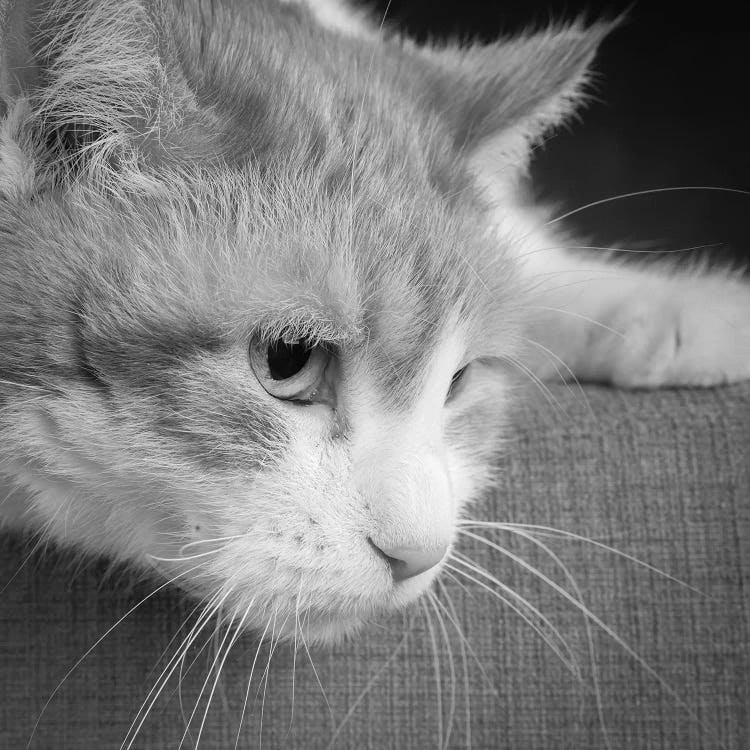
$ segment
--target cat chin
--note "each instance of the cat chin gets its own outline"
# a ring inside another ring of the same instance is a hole
[[[368,600],[359,599],[347,602],[339,600],[328,605],[322,601],[317,601],[314,607],[300,609],[297,601],[293,598],[282,601],[270,601],[260,608],[253,605],[257,597],[241,595],[231,607],[235,613],[232,619],[235,623],[245,620],[243,627],[247,632],[253,633],[265,640],[303,641],[308,645],[334,645],[353,638],[373,624],[384,622],[390,617],[406,609],[424,594],[439,574],[440,565],[408,580],[396,583],[386,591],[375,594]],[[195,596],[201,592],[191,591]]]
[[[428,586],[415,589],[408,598],[401,593],[390,605],[368,608],[364,614],[341,615],[321,614],[306,617],[304,625],[298,628],[288,622],[275,634],[283,640],[298,642],[300,629],[307,645],[320,645],[329,646],[342,643],[358,636],[372,624],[384,622],[389,617],[405,609],[422,595]],[[266,633],[265,638],[271,638]],[[259,629],[254,627],[254,632]]]

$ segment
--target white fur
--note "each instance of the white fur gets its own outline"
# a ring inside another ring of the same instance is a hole
[[[278,0],[282,2],[304,5],[310,9],[319,23],[325,27],[353,37],[370,37],[376,32],[363,10],[357,11],[348,3],[344,0]]]
[[[499,169],[495,151],[480,148],[471,161],[487,198],[493,206],[491,232],[517,256],[528,288],[527,360],[539,377],[609,382],[623,387],[708,386],[739,381],[750,377],[750,286],[738,276],[724,271],[676,270],[664,265],[627,265],[613,258],[614,251],[603,258],[575,247],[577,242],[551,222],[550,212],[522,203],[513,181],[514,169]]]

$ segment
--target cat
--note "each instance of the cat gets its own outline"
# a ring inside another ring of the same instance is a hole
[[[456,539],[456,523],[470,502],[490,483],[518,370],[534,378],[566,377],[630,387],[707,386],[750,378],[750,289],[738,275],[636,267],[565,250],[576,243],[524,187],[532,148],[584,102],[596,48],[611,25],[571,23],[489,45],[417,45],[384,30],[344,2],[76,0],[2,2],[0,162],[0,468],[5,489],[0,522],[164,578],[232,614],[240,629],[263,631],[273,617],[278,637],[292,637],[301,622],[307,642],[332,642],[421,597],[438,575]]]

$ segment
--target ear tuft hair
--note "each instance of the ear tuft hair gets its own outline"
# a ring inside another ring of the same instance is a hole
[[[4,117],[0,123],[0,196],[7,198],[17,198],[26,197],[32,192],[35,180],[35,169],[33,159],[29,157],[22,145],[25,141],[22,129],[27,116],[26,109],[26,102],[22,100],[15,103],[9,108],[5,101],[1,100],[5,108]]]

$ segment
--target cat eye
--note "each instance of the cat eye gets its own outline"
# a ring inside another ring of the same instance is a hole
[[[468,364],[455,372],[452,377],[445,400],[447,401],[454,397],[458,391],[462,380],[468,368]]]
[[[305,402],[312,400],[322,382],[323,375],[330,358],[329,352],[320,345],[311,345],[304,340],[290,341],[279,339],[268,344],[256,343],[250,345],[250,364],[259,382],[268,393],[278,399]]]

